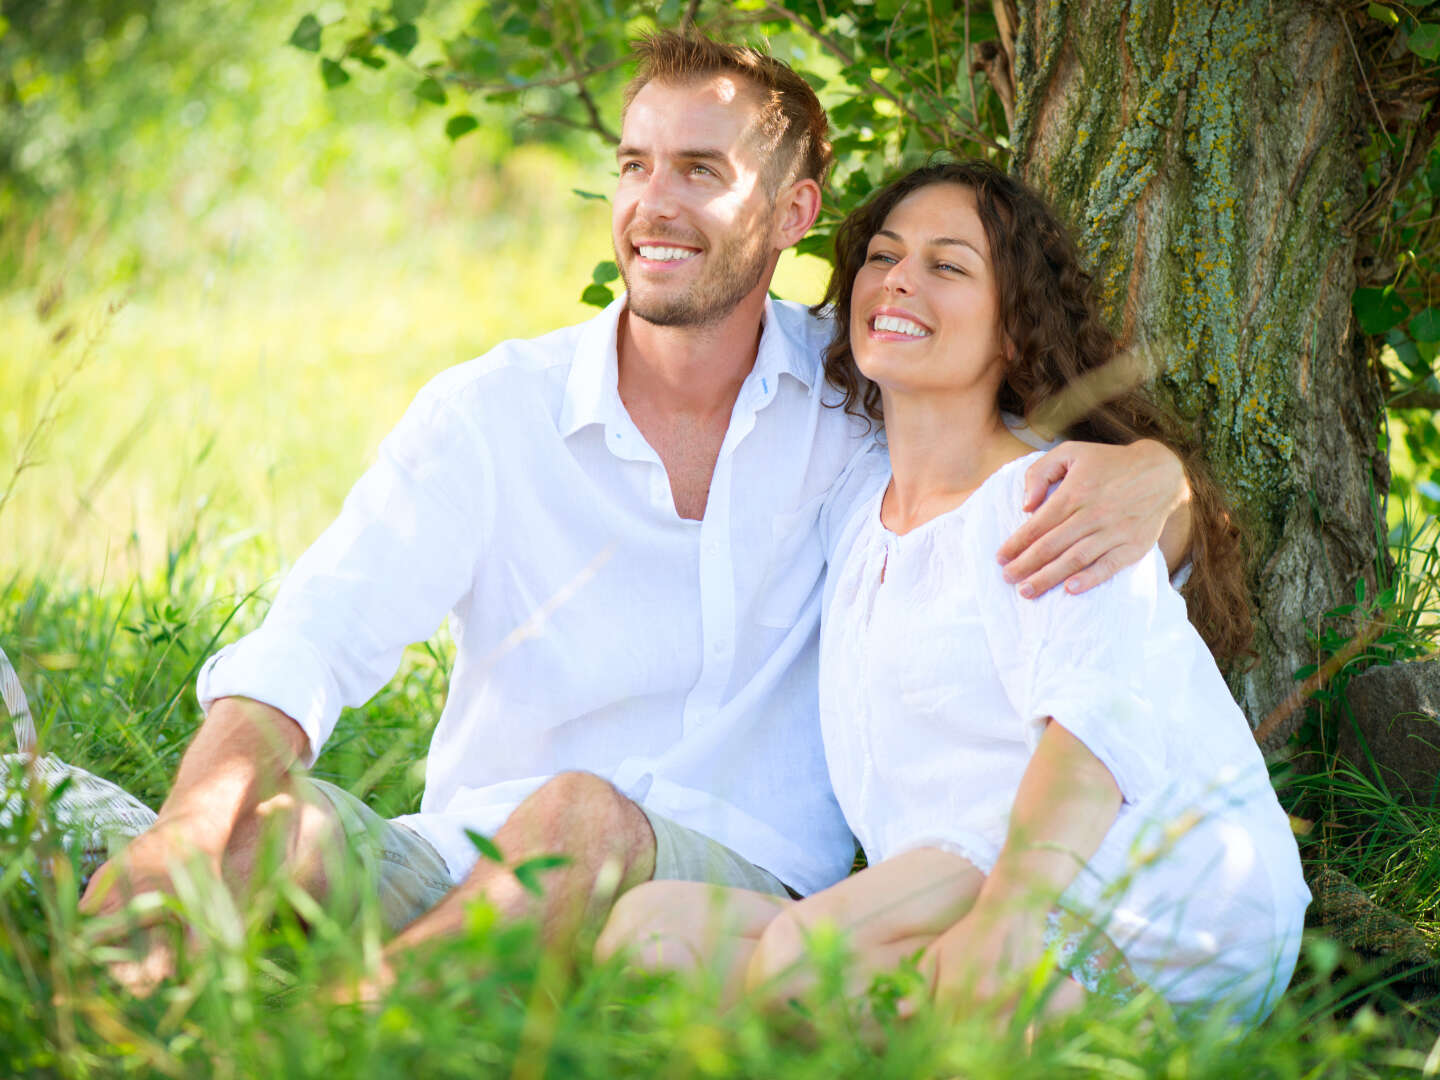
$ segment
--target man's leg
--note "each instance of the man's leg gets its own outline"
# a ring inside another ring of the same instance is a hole
[[[238,895],[258,875],[258,886],[268,877],[267,867],[284,874],[336,917],[347,918],[360,910],[367,898],[376,897],[384,930],[394,935],[440,901],[453,887],[445,862],[428,841],[403,823],[387,820],[352,793],[328,782],[301,777],[294,781],[288,793],[263,802],[256,815],[232,836],[224,867],[227,882]]]
[[[643,811],[604,779],[586,772],[563,772],[545,783],[514,811],[494,838],[507,864],[481,859],[463,882],[401,933],[386,949],[386,963],[398,963],[403,953],[431,939],[461,933],[467,904],[483,897],[505,918],[533,918],[539,926],[542,942],[565,962],[572,958],[579,937],[598,931],[619,894],[652,877],[655,864],[655,836]],[[509,868],[545,854],[564,854],[570,862],[544,873],[538,898],[526,889]]]

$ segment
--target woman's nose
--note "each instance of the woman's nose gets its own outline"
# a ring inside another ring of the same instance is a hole
[[[898,260],[889,267],[885,276],[883,284],[887,291],[898,293],[908,293],[913,290],[910,279],[911,273],[911,260],[908,256]]]

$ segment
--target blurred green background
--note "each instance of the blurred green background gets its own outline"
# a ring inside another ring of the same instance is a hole
[[[446,111],[413,96],[414,77],[397,69],[369,73],[338,94],[326,91],[312,56],[284,44],[303,10],[290,4],[122,1],[113,3],[6,2],[0,38],[0,499],[0,582],[18,575],[105,587],[148,575],[192,545],[242,583],[257,584],[276,575],[328,521],[383,435],[428,377],[509,337],[536,335],[594,314],[578,300],[597,260],[610,257],[607,202],[577,192],[608,193],[615,177],[610,152],[594,135],[536,124],[514,107],[476,105],[481,128],[453,143],[444,134]],[[789,258],[776,279],[779,295],[813,302],[823,290],[825,266],[815,258]],[[431,19],[460,18],[460,8],[430,5]]]

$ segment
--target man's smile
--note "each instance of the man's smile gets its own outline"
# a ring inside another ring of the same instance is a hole
[[[694,249],[674,246],[649,244],[641,244],[636,246],[636,251],[641,258],[651,261],[666,262],[676,262],[686,260],[696,255],[698,251]]]
[[[702,252],[698,248],[665,241],[639,241],[631,244],[634,255],[633,262],[641,268],[654,272],[662,272],[678,268],[691,262]]]

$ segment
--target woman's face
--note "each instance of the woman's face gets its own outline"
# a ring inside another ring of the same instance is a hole
[[[978,390],[995,394],[1005,373],[997,296],[988,243],[972,189],[952,183],[936,183],[913,192],[896,205],[870,243],[852,290],[850,338],[857,365],[866,377],[892,393],[949,393]]]

